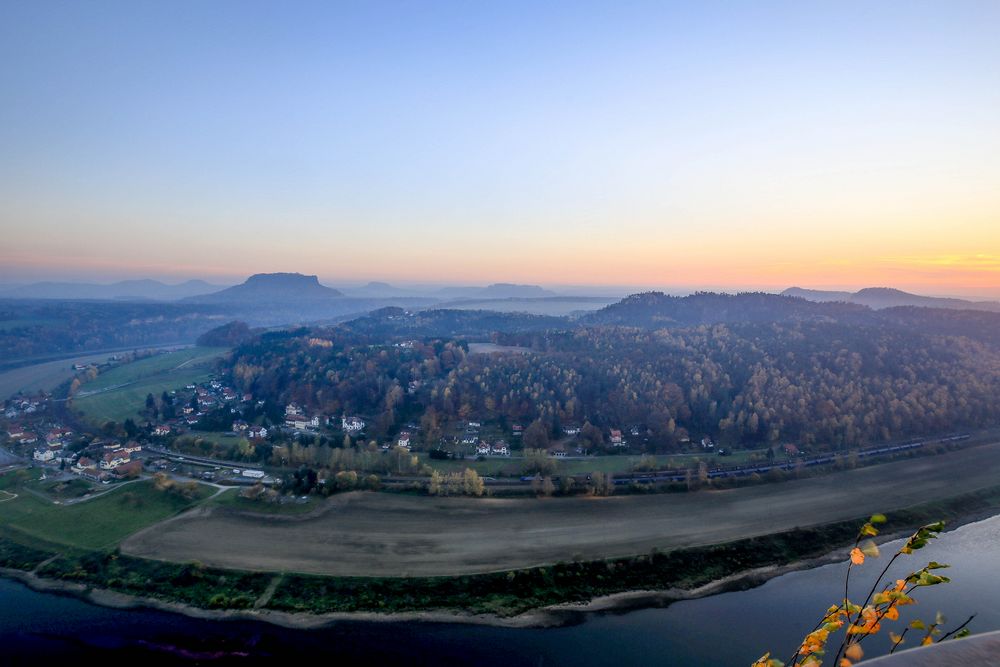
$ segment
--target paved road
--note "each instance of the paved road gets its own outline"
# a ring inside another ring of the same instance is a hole
[[[248,515],[225,508],[201,508],[138,533],[123,543],[123,551],[134,555],[244,569],[362,576],[439,575],[492,571],[531,566],[579,557],[588,559],[647,553],[653,548],[666,549],[714,543],[882,512],[1000,484],[1000,445],[995,444],[790,482],[721,491],[603,498],[544,499],[504,499],[434,498],[360,492],[335,496],[315,515],[296,517]]]

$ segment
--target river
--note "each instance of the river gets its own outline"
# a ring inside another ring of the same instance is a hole
[[[677,603],[666,608],[593,616],[579,625],[549,629],[516,629],[447,624],[345,622],[320,630],[290,630],[263,623],[242,621],[203,621],[160,611],[104,609],[71,597],[35,592],[17,582],[0,579],[0,648],[3,664],[50,664],[57,660],[93,657],[105,665],[141,661],[142,665],[182,662],[193,664],[255,664],[280,658],[288,664],[305,664],[318,659],[339,665],[423,665],[579,667],[615,665],[747,665],[768,648],[784,659],[823,611],[841,595],[845,565],[838,564],[782,575],[754,589]],[[1000,577],[995,576],[1000,559],[1000,516],[957,528],[927,548],[901,560],[907,572],[933,560],[952,564],[952,583],[918,591],[919,606],[908,608],[896,631],[911,617],[932,618],[939,609],[956,626],[972,613],[979,614],[970,627],[976,632],[1000,629]],[[888,639],[880,635],[870,642],[869,656],[887,648]],[[867,590],[863,576],[854,576],[853,595],[862,597]],[[869,575],[877,568],[878,559],[854,572]]]

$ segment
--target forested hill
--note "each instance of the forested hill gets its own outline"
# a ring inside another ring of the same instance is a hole
[[[955,298],[932,297],[908,293],[894,288],[878,287],[867,288],[854,292],[814,290],[793,287],[782,291],[782,295],[804,298],[811,301],[822,302],[838,301],[865,305],[875,309],[903,306],[910,306],[1000,312],[1000,301],[973,301]]]
[[[209,305],[100,301],[18,300],[0,300],[0,365],[30,358],[63,353],[145,346],[193,341],[197,336],[229,319],[222,308]]]
[[[682,297],[669,296],[658,291],[632,295],[616,303],[581,318],[581,323],[587,325],[617,325],[650,328],[699,326],[703,324],[765,322],[822,321],[859,324],[871,322],[872,311],[864,306],[842,303],[818,303],[797,298],[764,293],[742,293],[734,295],[718,293],[699,293]]]
[[[604,326],[541,331],[495,332],[496,343],[532,349],[533,354],[471,354],[461,336],[427,336],[426,316],[435,327],[458,315],[444,311],[418,316],[392,311],[343,326],[260,337],[238,348],[226,367],[238,389],[279,404],[294,402],[326,415],[359,414],[371,424],[367,437],[381,441],[414,420],[422,424],[420,439],[434,443],[445,424],[471,419],[502,424],[540,422],[543,432],[556,432],[561,426],[593,424],[607,436],[611,428],[635,430],[646,451],[669,452],[682,447],[686,437],[709,435],[726,445],[746,446],[788,441],[817,449],[838,448],[1000,423],[1000,347],[971,336],[933,334],[903,323],[920,314],[900,310],[897,323],[873,322],[862,326],[825,321],[747,322],[655,329]],[[384,337],[386,320],[413,334],[405,346]],[[600,436],[590,446],[611,448]]]
[[[482,310],[458,310],[440,309],[411,312],[399,307],[387,307],[375,311],[365,316],[340,325],[341,329],[373,340],[406,337],[418,338],[433,337],[468,337],[484,339],[497,332],[529,332],[571,328],[570,320],[564,318],[520,313],[506,313]]]
[[[972,310],[902,306],[874,310],[864,305],[841,302],[815,302],[796,297],[761,293],[742,293],[734,295],[713,293],[700,293],[683,297],[675,297],[656,292],[633,295],[581,318],[580,323],[587,326],[612,325],[651,329],[688,327],[714,324],[824,322],[867,327],[894,327],[918,333],[968,337],[979,341],[1000,345],[1000,313]]]

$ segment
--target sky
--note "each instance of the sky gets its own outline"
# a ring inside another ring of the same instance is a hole
[[[326,282],[360,281],[635,285],[735,289],[890,285],[929,294],[1000,296],[1000,2],[481,2],[145,2],[32,2],[0,2],[0,282],[64,279],[107,281],[134,277],[231,282],[256,272],[289,271],[317,274]]]

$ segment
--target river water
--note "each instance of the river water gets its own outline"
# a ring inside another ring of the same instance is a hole
[[[320,630],[289,630],[263,623],[242,621],[203,621],[160,611],[104,609],[67,596],[34,592],[17,582],[0,579],[0,664],[48,664],[60,660],[93,657],[107,664],[256,664],[280,660],[289,664],[306,664],[318,660],[330,665],[423,665],[580,667],[614,665],[747,665],[768,648],[784,660],[828,606],[842,594],[845,565],[837,564],[780,576],[755,589],[677,603],[666,608],[592,616],[579,625],[550,629],[513,629],[447,624],[345,622]],[[946,532],[941,540],[909,557],[903,557],[893,570],[899,577],[933,559],[951,564],[952,583],[918,591],[919,605],[910,608],[893,630],[899,631],[910,617],[932,618],[940,610],[954,627],[974,612],[978,614],[970,627],[977,632],[1000,629],[1000,516]],[[880,558],[855,571],[852,597],[864,597],[871,583],[864,575],[875,571]],[[867,643],[869,656],[885,650],[889,639],[879,636]],[[896,550],[886,544],[883,553]]]

